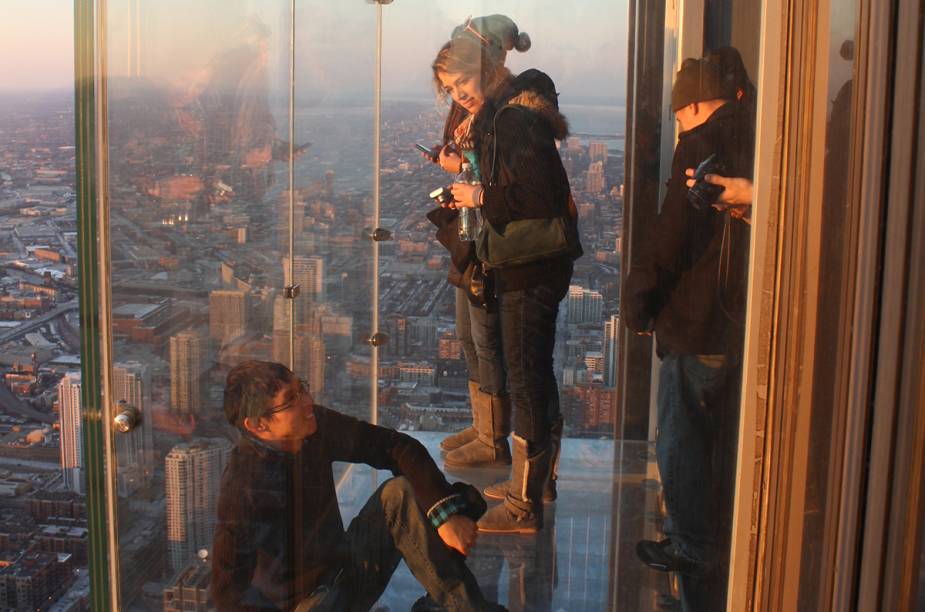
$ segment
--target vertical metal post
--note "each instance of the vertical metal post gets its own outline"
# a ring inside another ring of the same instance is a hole
[[[382,3],[377,1],[376,6],[376,51],[375,74],[374,131],[373,215],[372,228],[378,228],[380,219],[380,177],[381,155],[381,84],[382,44]],[[372,333],[376,335],[379,331],[379,245],[377,240],[372,240]],[[370,424],[378,424],[378,374],[379,352],[378,345],[374,343],[371,348],[370,371],[371,396],[370,401]]]
[[[290,40],[289,49],[290,71],[289,75],[288,144],[288,250],[289,286],[295,287],[294,272],[294,212],[295,208],[294,195],[294,164],[295,78],[295,0],[290,0]],[[296,304],[297,291],[293,289],[287,289],[287,293],[289,317],[289,368],[294,371],[295,367],[295,336]]]
[[[92,610],[119,610],[118,554],[118,543],[113,539],[117,529],[113,523],[115,497],[112,493],[112,480],[107,478],[106,459],[112,467],[107,414],[104,391],[109,381],[107,361],[109,357],[108,342],[108,289],[102,290],[109,279],[99,277],[108,269],[99,263],[104,258],[108,261],[108,242],[99,233],[101,227],[108,227],[108,220],[98,195],[106,193],[106,171],[99,166],[106,161],[100,153],[104,148],[106,135],[105,106],[105,67],[102,28],[104,22],[103,2],[95,0],[74,0],[75,125],[79,290],[81,350],[82,471],[85,481],[89,535],[90,594]]]

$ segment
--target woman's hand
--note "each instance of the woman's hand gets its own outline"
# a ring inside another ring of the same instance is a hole
[[[438,159],[439,165],[446,171],[450,173],[457,174],[461,171],[462,159],[458,152],[450,145],[445,145],[440,151]]]
[[[479,184],[454,183],[450,185],[450,190],[453,196],[453,201],[450,207],[459,208],[476,208],[480,207],[479,197],[483,187]]]

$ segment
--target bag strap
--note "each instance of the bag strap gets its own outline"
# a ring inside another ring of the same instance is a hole
[[[497,136],[497,121],[502,112],[511,108],[519,108],[519,105],[507,104],[495,112],[492,121],[492,147],[491,162],[489,167],[488,184],[490,186],[494,186],[495,173],[497,156],[498,137]]]

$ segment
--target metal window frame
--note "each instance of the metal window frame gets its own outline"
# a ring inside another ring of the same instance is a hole
[[[758,150],[756,154],[756,201],[773,203],[766,210],[756,209],[743,404],[752,414],[741,422],[730,609],[790,610],[799,608],[801,588],[818,589],[820,609],[912,609],[922,523],[925,445],[925,417],[914,409],[924,400],[922,270],[909,266],[923,250],[923,216],[911,204],[924,188],[910,164],[923,158],[912,137],[923,129],[913,113],[922,93],[921,0],[885,2],[858,0],[851,156],[846,175],[850,195],[846,210],[846,239],[841,334],[846,339],[835,364],[835,406],[831,440],[810,441],[809,415],[812,411],[814,333],[816,327],[822,187],[818,171],[824,158],[829,50],[829,15],[835,1],[791,0],[763,16],[761,105],[768,101],[776,113],[759,112]],[[812,586],[800,581],[810,444],[831,444],[822,544],[818,551],[821,580]],[[891,112],[893,83],[903,83],[904,120],[901,128]],[[908,79],[894,78],[895,60],[909,56]],[[900,23],[900,45],[891,34]],[[896,20],[900,4],[907,17]],[[897,149],[896,134],[906,137]],[[892,493],[892,506],[882,504]]]
[[[107,279],[102,261],[107,254],[99,233],[101,225],[108,222],[98,200],[106,193],[106,163],[99,155],[107,127],[97,120],[101,106],[105,105],[105,80],[101,78],[100,63],[103,55],[99,52],[103,8],[98,0],[74,0],[75,124],[80,333],[81,339],[81,392],[83,471],[86,481],[87,514],[89,531],[88,554],[90,569],[90,597],[92,610],[119,610],[118,563],[111,563],[117,529],[113,519],[114,470],[107,471],[105,466],[112,457],[112,444],[107,442],[110,434],[105,384],[109,379],[109,353],[106,346],[109,328]]]
[[[921,103],[925,87],[925,3],[921,0],[898,0],[885,25],[893,28],[890,62],[894,68],[891,99],[889,164],[885,198],[888,202],[883,253],[883,280],[880,301],[879,343],[876,374],[877,386],[873,399],[873,421],[863,537],[856,609],[915,610],[922,594],[919,574],[922,557],[922,538],[925,531],[925,396],[925,266],[921,263],[925,258],[925,179],[922,172],[925,161],[925,122],[921,118]]]
[[[91,587],[91,610],[121,610],[121,591],[116,458],[112,422],[115,411],[112,400],[111,268],[109,226],[107,67],[106,29],[108,0],[74,0],[75,123],[79,290],[82,383],[81,388],[83,463],[86,488],[89,535],[88,551]],[[290,279],[294,264],[294,161],[296,8],[295,0],[290,0],[289,58],[290,62],[289,104],[288,249]],[[392,0],[376,0],[376,24],[377,36],[373,207],[372,227],[378,227],[380,215],[381,85],[382,6]],[[378,419],[378,347],[371,347],[370,398],[370,421],[375,424]],[[373,267],[371,313],[374,336],[378,331],[378,241],[372,240]],[[294,367],[295,303],[293,298],[289,303],[289,366]],[[130,63],[135,73],[139,70],[140,32],[136,23],[133,28],[135,61]],[[131,14],[136,17],[141,5],[132,0]]]

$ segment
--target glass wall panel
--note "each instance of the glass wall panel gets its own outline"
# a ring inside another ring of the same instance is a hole
[[[323,3],[301,3],[297,15],[292,143],[290,137],[291,6],[289,2],[160,2],[155,4],[132,1],[109,3],[106,24],[109,148],[109,200],[112,261],[112,399],[119,410],[140,410],[140,424],[130,431],[114,433],[117,473],[122,609],[206,610],[213,534],[219,509],[219,484],[239,433],[225,421],[223,391],[228,370],[250,359],[288,364],[310,387],[317,400],[366,417],[370,408],[369,360],[371,258],[367,236],[371,221],[373,10],[342,13]],[[292,195],[289,189],[290,157],[294,166]],[[298,285],[298,293],[289,299],[286,288]]]
[[[467,480],[483,488],[508,478],[513,431],[541,446],[563,435],[558,477],[558,502],[545,506],[543,532],[532,539],[483,534],[469,560],[484,590],[512,609],[603,609],[607,604],[611,547],[614,435],[624,427],[616,408],[624,154],[627,10],[626,2],[589,2],[567,7],[533,2],[442,2],[402,0],[384,8],[383,93],[382,225],[393,231],[394,239],[380,254],[380,328],[390,336],[380,359],[380,422],[410,432],[427,445],[451,480]],[[471,181],[484,187],[484,205],[472,225],[487,223],[492,212],[520,206],[528,217],[545,207],[555,215],[566,214],[568,192],[573,196],[584,255],[564,274],[562,258],[525,266],[520,281],[492,271],[498,300],[486,308],[472,302],[465,288],[476,265],[475,242],[459,241],[458,207],[441,208],[428,194],[463,181],[461,159],[472,165]],[[432,66],[445,43],[456,41],[440,62],[478,38],[473,31],[485,36],[484,49],[507,37],[503,62],[489,50],[479,57],[512,73],[456,96],[456,88],[436,80]],[[490,178],[485,155],[494,112],[519,95],[514,104],[539,122],[532,131],[497,140],[499,167],[522,153],[531,160],[512,174],[509,200]],[[535,321],[512,317],[516,290],[538,287],[555,297],[529,296],[522,308],[539,316]],[[413,602],[414,590],[397,589],[387,591],[388,605],[400,609]],[[440,441],[461,430],[469,443],[441,455]],[[446,145],[443,164],[427,159],[415,145],[438,152]],[[524,419],[533,413],[542,431],[525,431]],[[484,102],[482,113],[469,103],[472,92]],[[554,424],[564,416],[564,435]],[[530,326],[517,341],[521,323]],[[468,33],[463,29],[469,15],[473,18]],[[474,440],[473,419],[482,439]]]
[[[688,610],[724,609],[731,531],[751,229],[751,186],[756,106],[760,2],[734,3],[721,1],[660,3],[634,2],[635,19],[630,152],[628,167],[626,267],[621,309],[629,334],[624,345],[625,414],[647,415],[646,490],[640,508],[644,513],[635,533],[627,529],[625,537],[637,540],[630,560],[647,568],[639,577],[647,591],[637,596],[646,610],[662,604]],[[615,601],[626,600],[634,587],[624,584]],[[649,369],[651,385],[642,387],[640,369]],[[650,20],[663,9],[663,30]],[[647,339],[655,356],[649,365]],[[671,571],[668,576],[651,570]]]
[[[853,319],[853,301],[847,288],[853,287],[856,271],[857,227],[855,198],[850,198],[848,173],[853,153],[856,148],[854,83],[855,65],[855,38],[858,25],[858,2],[854,0],[839,0],[831,3],[827,30],[828,38],[826,62],[821,76],[825,79],[828,104],[826,111],[824,171],[822,198],[817,327],[815,331],[814,396],[809,438],[815,442],[808,446],[806,494],[799,600],[799,608],[825,607],[829,593],[821,584],[827,584],[835,570],[823,561],[826,557],[819,551],[831,551],[835,545],[836,525],[826,524],[826,517],[835,516],[840,494],[837,487],[843,468],[840,439],[846,426],[842,408],[848,405],[847,369],[851,354],[850,334],[845,333]]]
[[[0,34],[0,182],[0,490],[0,518],[2,573],[0,580],[0,606],[39,609],[53,602],[86,600],[89,591],[87,515],[83,481],[74,469],[80,460],[80,387],[63,394],[73,372],[80,381],[80,318],[78,314],[74,107],[74,4],[15,2],[4,3]],[[79,492],[66,490],[67,483]]]

